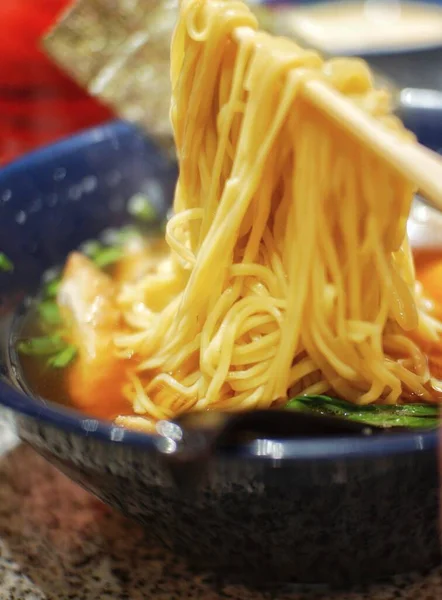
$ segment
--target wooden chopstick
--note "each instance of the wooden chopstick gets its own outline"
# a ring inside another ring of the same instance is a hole
[[[301,91],[310,102],[326,114],[349,133],[368,147],[405,178],[417,185],[422,196],[435,208],[442,211],[442,158],[436,153],[415,142],[409,142],[401,140],[373,117],[348,100],[348,99],[321,80],[309,80],[303,85]],[[247,27],[239,27],[234,32],[236,41],[255,35],[255,31]]]
[[[342,95],[320,80],[309,80],[303,87],[303,92],[310,102],[320,109],[357,139],[367,146],[405,178],[417,185],[422,195],[437,209],[442,210],[442,160],[439,155],[418,143],[400,140],[373,117],[349,101]]]

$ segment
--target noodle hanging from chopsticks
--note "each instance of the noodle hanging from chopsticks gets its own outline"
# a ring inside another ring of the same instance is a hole
[[[259,31],[255,17],[242,2],[231,0],[186,0],[182,5],[171,49],[172,105],[171,112],[180,169],[172,216],[165,235],[172,252],[154,273],[125,286],[118,299],[129,331],[115,338],[120,352],[135,352],[140,361],[133,381],[126,386],[127,397],[145,414],[158,420],[191,410],[245,410],[268,407],[289,394],[333,394],[356,403],[397,403],[402,398],[434,399],[431,377],[420,342],[438,340],[442,325],[425,313],[416,291],[414,268],[405,228],[415,187],[309,102],[302,92],[306,81],[320,78],[378,120],[407,143],[414,143],[409,134],[392,114],[387,93],[374,89],[368,65],[358,59],[335,59],[324,62],[317,53]],[[140,301],[148,308],[140,315],[135,308]]]

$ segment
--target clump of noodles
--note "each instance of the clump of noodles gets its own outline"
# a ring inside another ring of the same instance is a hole
[[[159,419],[190,410],[243,410],[266,407],[289,394],[332,393],[361,405],[374,402],[397,403],[402,398],[434,399],[427,361],[418,343],[437,340],[442,325],[424,313],[424,304],[416,289],[413,263],[406,235],[406,224],[415,187],[319,111],[302,96],[303,83],[310,78],[321,78],[411,144],[414,139],[391,114],[388,94],[373,88],[370,70],[361,59],[337,59],[324,62],[317,53],[304,50],[292,42],[258,31],[256,19],[242,2],[231,0],[187,0],[182,4],[171,50],[172,103],[171,114],[180,167],[173,214],[165,235],[171,251],[154,272],[123,288],[119,300],[128,330],[115,339],[120,352],[138,356],[138,367],[125,391],[137,413]]]

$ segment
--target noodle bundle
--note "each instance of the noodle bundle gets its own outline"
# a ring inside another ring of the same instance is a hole
[[[323,60],[316,52],[304,50],[290,40],[275,38],[258,30],[257,20],[242,2],[235,0],[186,0],[182,5],[171,48],[172,107],[171,114],[180,169],[172,216],[165,235],[171,251],[149,274],[122,287],[118,299],[126,327],[114,339],[121,356],[136,356],[139,362],[124,390],[136,412],[159,420],[190,410],[243,410],[265,408],[291,394],[333,394],[356,403],[398,403],[403,398],[435,400],[435,388],[422,347],[438,339],[442,325],[426,313],[417,282],[405,228],[415,187],[311,104],[301,91],[310,78],[321,79],[380,121],[406,143],[413,143],[411,136],[391,113],[388,94],[373,88],[371,72],[360,59]]]

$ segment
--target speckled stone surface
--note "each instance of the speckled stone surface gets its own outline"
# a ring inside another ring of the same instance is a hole
[[[413,574],[392,583],[350,592],[329,592],[323,589],[309,590],[286,588],[259,590],[249,590],[239,586],[226,585],[207,574],[190,573],[179,558],[156,548],[149,540],[149,534],[108,508],[60,474],[28,447],[18,443],[13,433],[0,415],[0,600],[140,600],[146,598],[154,600],[410,600],[436,600],[442,598],[442,567],[428,574]]]

